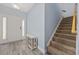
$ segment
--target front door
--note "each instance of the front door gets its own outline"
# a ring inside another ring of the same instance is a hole
[[[22,18],[21,17],[13,16],[9,16],[11,15],[7,16],[7,39],[10,40],[17,40],[22,39]]]

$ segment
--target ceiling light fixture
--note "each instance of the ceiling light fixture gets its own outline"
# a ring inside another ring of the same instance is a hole
[[[18,5],[14,4],[13,3],[13,7],[17,9],[21,9],[20,8]]]

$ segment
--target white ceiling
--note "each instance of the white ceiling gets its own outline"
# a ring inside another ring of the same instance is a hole
[[[0,5],[4,5],[4,6],[12,8],[17,9],[15,8],[14,7],[13,5],[16,4],[20,9],[19,10],[23,12],[28,12],[34,5],[34,3],[3,3]]]
[[[60,11],[64,17],[72,16],[73,15],[74,5],[76,4],[72,3],[57,3],[57,4],[59,7]],[[17,8],[13,8],[15,7],[13,5],[15,4],[21,9],[16,9],[19,10],[23,12],[27,12],[26,13],[31,10],[31,8],[36,4],[34,3],[1,3],[0,5],[3,5],[7,7],[15,9]],[[62,12],[62,10],[66,10],[66,12]]]

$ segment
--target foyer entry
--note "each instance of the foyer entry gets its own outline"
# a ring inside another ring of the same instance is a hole
[[[1,41],[6,40],[8,42],[9,41],[13,41],[17,40],[22,39],[22,35],[24,35],[24,19],[18,16],[6,15],[0,15],[0,39]],[[22,34],[22,32],[23,32],[23,33]]]

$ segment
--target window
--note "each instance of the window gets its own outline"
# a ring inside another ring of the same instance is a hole
[[[6,39],[6,22],[7,18],[5,17],[3,17],[3,39]]]
[[[24,20],[22,20],[22,36],[24,36]]]

